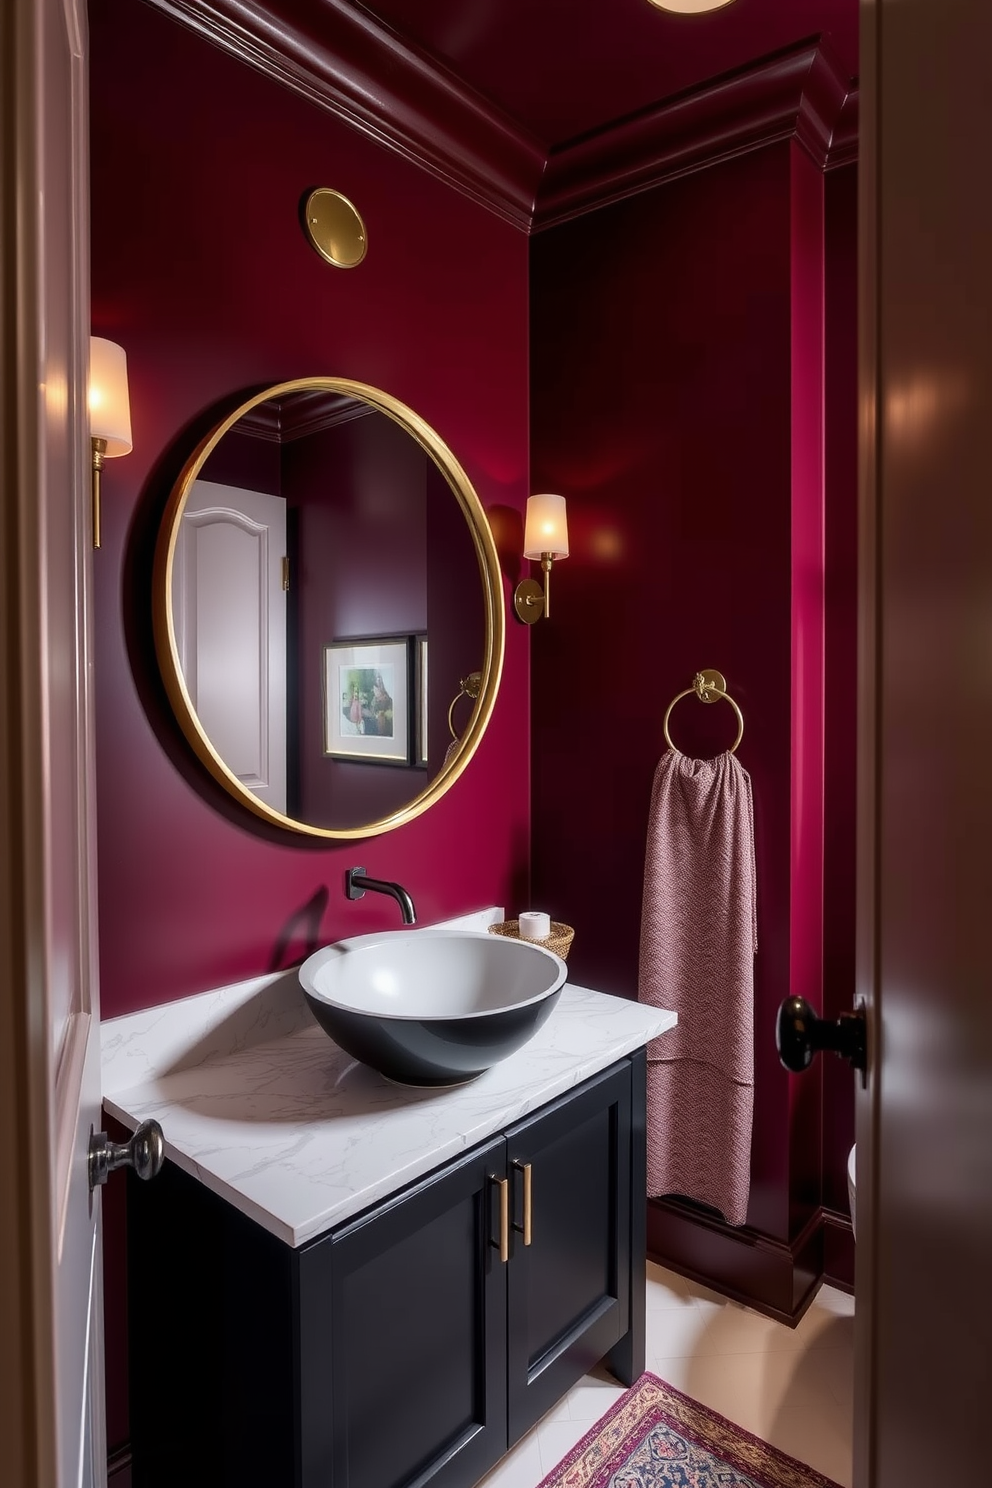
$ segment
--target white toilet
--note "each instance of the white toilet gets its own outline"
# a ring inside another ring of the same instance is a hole
[[[852,1233],[856,1240],[856,1146],[852,1146],[847,1160],[847,1176],[850,1214],[852,1223]]]

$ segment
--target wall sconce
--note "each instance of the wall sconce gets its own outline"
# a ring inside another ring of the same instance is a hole
[[[569,553],[565,497],[553,494],[540,494],[529,497],[527,503],[524,548],[524,558],[540,562],[544,575],[543,587],[533,579],[524,579],[517,587],[514,594],[514,605],[517,616],[525,623],[532,624],[543,615],[546,619],[549,614],[549,586],[551,566],[555,560],[566,558]]]
[[[105,457],[118,457],[130,453],[132,449],[129,402],[125,351],[118,345],[106,339],[90,336],[89,404],[92,457],[92,494],[93,546],[98,549],[101,544],[100,521],[100,477]]]

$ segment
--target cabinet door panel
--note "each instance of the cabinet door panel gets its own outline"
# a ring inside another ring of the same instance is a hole
[[[513,1443],[578,1379],[615,1345],[629,1327],[630,1071],[626,1063],[592,1081],[579,1095],[571,1095],[507,1132],[507,1156],[513,1191],[514,1231],[508,1277],[508,1370],[509,1442]],[[520,1166],[531,1165],[532,1244],[523,1244],[523,1177]]]
[[[505,1333],[506,1269],[493,1242],[498,1232],[498,1192],[491,1176],[504,1177],[505,1147],[501,1138],[332,1238],[332,1395],[334,1403],[334,1488],[405,1488],[430,1483],[435,1488],[475,1481],[505,1452]]]

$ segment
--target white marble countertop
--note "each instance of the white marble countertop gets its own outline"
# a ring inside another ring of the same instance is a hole
[[[557,1097],[675,1025],[675,1014],[566,984],[553,1015],[526,1046],[467,1085],[443,1090],[395,1086],[339,1049],[313,1021],[293,971],[103,1024],[105,1109],[130,1129],[150,1116],[162,1123],[168,1158],[288,1244],[298,1247]]]

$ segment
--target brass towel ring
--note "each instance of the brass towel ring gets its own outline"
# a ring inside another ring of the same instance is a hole
[[[473,672],[459,682],[459,690],[449,706],[448,715],[448,726],[453,742],[460,742],[460,735],[455,731],[453,719],[455,707],[463,696],[467,697],[474,702],[478,699],[481,690],[482,676],[481,672]]]
[[[738,723],[737,737],[729,750],[730,754],[736,752],[744,734],[744,722],[742,713],[738,705],[726,690],[726,680],[719,672],[711,670],[697,672],[691,687],[677,694],[668,705],[663,722],[663,735],[670,749],[678,752],[671,738],[668,726],[670,715],[677,702],[694,693],[702,702],[709,703],[725,700],[730,704],[736,715]]]

